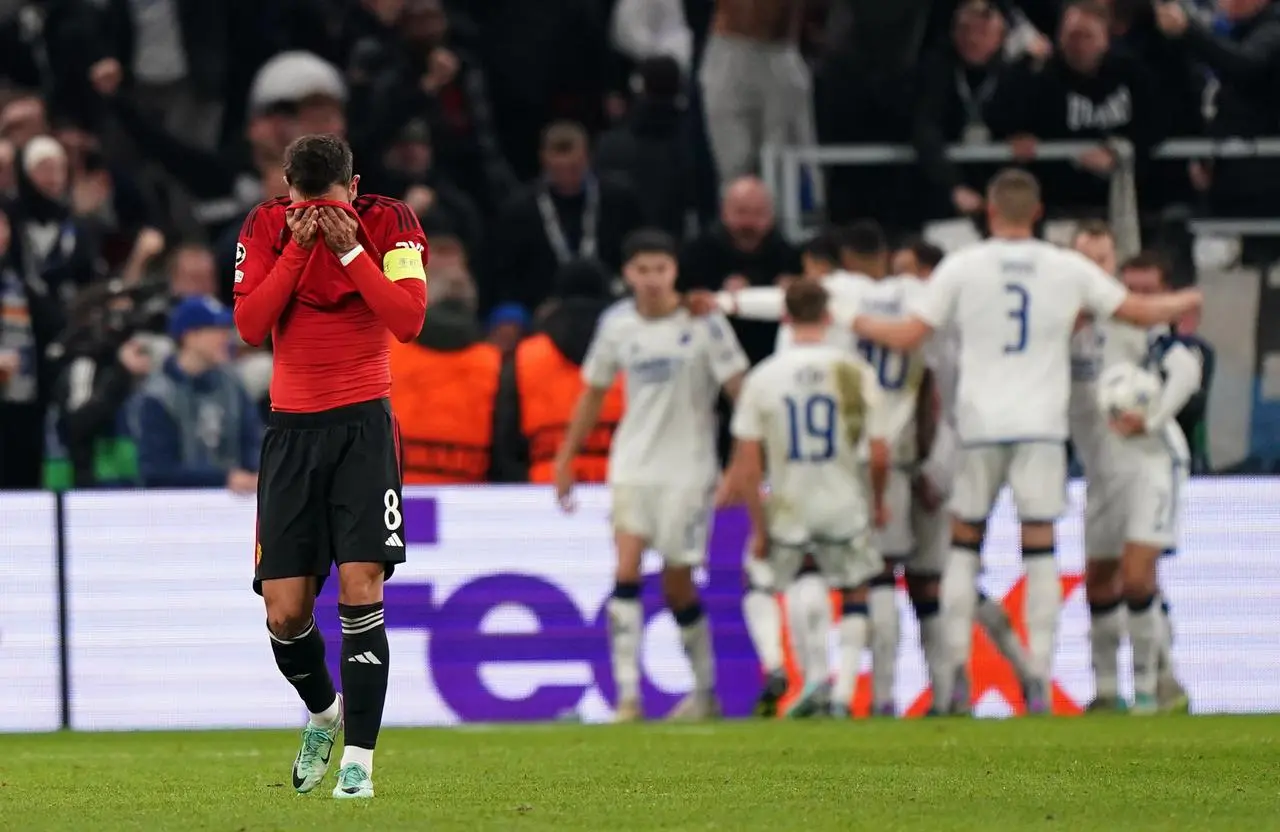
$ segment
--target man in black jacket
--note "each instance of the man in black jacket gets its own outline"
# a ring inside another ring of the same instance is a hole
[[[1140,179],[1145,171],[1143,162],[1152,146],[1166,135],[1165,114],[1161,111],[1155,78],[1148,69],[1127,53],[1110,49],[1110,9],[1101,0],[1071,0],[1064,11],[1058,38],[1059,49],[1042,68],[1031,66],[1007,80],[991,103],[989,124],[995,137],[1011,139],[1016,155],[1027,161],[1034,159],[1037,141],[1070,140],[1097,140],[1100,144],[1074,161],[1081,170],[1065,170],[1059,162],[1041,174],[1049,203],[1068,213],[1079,213],[1077,209],[1098,210],[1108,202],[1108,180],[1117,160],[1103,143],[1114,136],[1127,139],[1136,147]]]
[[[1162,33],[1176,41],[1214,76],[1211,89],[1216,88],[1209,135],[1221,139],[1271,136],[1280,133],[1280,6],[1268,0],[1218,0],[1219,8],[1230,29],[1222,35],[1189,18],[1185,10],[1175,2],[1160,2],[1156,7],[1156,21]],[[1280,160],[1241,159],[1194,164],[1191,176],[1198,186],[1208,189],[1212,212],[1220,216],[1275,216],[1275,194],[1280,185]]]
[[[597,319],[615,301],[609,289],[609,276],[596,262],[574,261],[560,268],[556,274],[552,296],[536,326],[537,330],[547,335],[561,354],[577,366],[582,364],[595,331]],[[494,482],[527,482],[530,461],[528,437],[523,433],[518,385],[514,358],[508,356],[502,368],[495,407],[492,467]]]
[[[549,296],[557,268],[575,259],[597,259],[616,273],[621,267],[621,242],[628,233],[643,224],[640,204],[633,189],[625,183],[595,174],[590,165],[587,134],[580,124],[559,121],[544,131],[541,155],[544,174],[510,200],[488,231],[486,248],[490,255],[486,281],[481,287],[482,312],[486,313],[496,305],[509,302],[519,303],[532,312]]]
[[[957,142],[982,143],[990,141],[987,110],[998,89],[1010,73],[1012,66],[1005,58],[1003,49],[1007,27],[1005,19],[987,0],[966,0],[956,11],[950,41],[939,45],[927,55],[922,72],[920,95],[916,105],[913,138],[927,190],[925,210],[929,216],[975,215],[984,204],[981,192],[993,172],[976,167],[960,169],[945,157],[947,145]]]

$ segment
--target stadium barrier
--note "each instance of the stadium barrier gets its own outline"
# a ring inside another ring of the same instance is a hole
[[[0,731],[295,727],[305,717],[292,689],[278,677],[264,630],[262,603],[251,591],[254,502],[219,491],[0,495],[0,692]],[[576,515],[559,514],[547,489],[524,487],[409,489],[403,504],[409,560],[386,587],[387,619],[393,659],[386,723],[403,726],[567,718],[595,721],[608,719],[614,691],[606,651],[604,606],[612,587],[612,561],[607,492],[584,487]],[[1280,537],[1280,483],[1273,479],[1211,478],[1191,483],[1181,553],[1163,562],[1162,582],[1174,610],[1177,661],[1197,712],[1280,712],[1280,680],[1273,671],[1279,651],[1280,575],[1273,556]],[[717,515],[701,587],[713,627],[719,690],[728,715],[748,714],[759,683],[757,664],[741,616],[741,559],[748,528],[740,511]],[[1082,487],[1071,487],[1071,510],[1059,527],[1064,606],[1056,655],[1055,704],[1059,713],[1076,713],[1091,696],[1081,552]],[[646,564],[643,682],[646,710],[657,715],[673,705],[691,683],[671,617],[662,610],[655,561]],[[1013,512],[1003,501],[990,527],[984,589],[1002,601],[1022,631],[1022,595]],[[1021,700],[1011,672],[982,636],[975,641],[974,687],[979,715],[1008,715]],[[909,607],[902,604],[904,649],[898,667],[897,702],[902,713],[920,714],[928,707],[926,676]],[[329,640],[330,666],[338,676],[335,590],[331,580],[316,615]]]

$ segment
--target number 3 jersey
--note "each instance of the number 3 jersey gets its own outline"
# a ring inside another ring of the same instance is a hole
[[[949,256],[938,266],[911,311],[937,331],[954,327],[960,346],[956,423],[960,441],[965,444],[1061,442],[1068,438],[1068,409],[1071,380],[1070,343],[1078,314],[1083,310],[1108,319],[1127,296],[1123,287],[1084,256],[1035,239],[990,239]]]
[[[862,358],[829,344],[798,344],[771,356],[747,374],[730,428],[735,439],[761,441],[770,485],[769,511],[771,532],[780,540],[801,540],[816,536],[856,533],[867,526],[869,495],[862,463],[869,440],[886,438],[882,394],[873,369]]]
[[[602,316],[582,367],[585,383],[597,389],[609,388],[620,371],[624,375],[626,407],[611,447],[608,479],[611,484],[709,488],[719,472],[716,455],[717,423],[715,408],[721,385],[748,369],[748,360],[726,319],[718,313],[697,319],[682,308],[663,318],[645,318],[628,299],[615,305]]]

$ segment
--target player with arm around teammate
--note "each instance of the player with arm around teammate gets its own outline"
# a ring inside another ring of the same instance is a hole
[[[695,317],[685,308],[676,287],[677,266],[675,241],[663,231],[641,230],[631,233],[624,245],[624,276],[635,297],[619,302],[602,316],[582,367],[587,389],[580,398],[555,463],[557,496],[563,508],[571,509],[572,461],[597,419],[603,399],[619,371],[625,376],[627,408],[612,442],[608,475],[617,558],[614,592],[608,603],[610,649],[618,692],[617,716],[620,721],[641,719],[639,655],[644,615],[640,598],[642,555],[651,547],[663,557],[663,589],[693,671],[694,689],[670,714],[675,719],[713,718],[719,714],[710,630],[693,579],[693,569],[704,562],[717,474],[715,406],[720,389],[735,399],[749,362],[723,315]]]
[[[731,426],[736,445],[728,477],[735,492],[745,499],[752,526],[752,558],[770,563],[779,590],[795,578],[807,553],[812,553],[830,586],[843,592],[840,633],[840,659],[830,703],[833,714],[848,716],[868,635],[867,581],[883,569],[883,561],[870,540],[872,526],[882,526],[885,519],[884,497],[889,461],[878,385],[872,367],[847,351],[825,343],[831,321],[826,290],[815,280],[796,281],[786,292],[787,313],[794,335],[793,348],[776,353],[748,373]],[[826,699],[810,680],[800,701]],[[767,499],[761,493],[766,467],[770,486]],[[864,472],[863,457],[871,459]]]
[[[1071,334],[1081,310],[1146,326],[1174,319],[1201,304],[1198,291],[1144,297],[1131,295],[1087,259],[1034,238],[1034,227],[1042,212],[1039,184],[1028,172],[1007,169],[994,178],[987,192],[990,239],[948,257],[935,272],[910,317],[902,321],[861,317],[854,323],[858,336],[901,351],[918,348],[934,330],[954,325],[960,343],[957,431],[961,447],[951,509],[953,520],[951,551],[943,575],[942,600],[951,661],[958,668],[968,661],[976,596],[974,591],[987,520],[1002,486],[1009,484],[1022,528],[1022,553],[1027,583],[1027,619],[1034,680],[1027,697],[1030,712],[1047,712],[1060,593],[1054,550],[1054,523],[1065,505]],[[934,702],[950,702],[950,682],[944,674]]]

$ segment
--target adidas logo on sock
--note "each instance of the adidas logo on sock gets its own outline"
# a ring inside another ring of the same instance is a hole
[[[380,665],[383,663],[371,652],[367,651],[362,653],[353,655],[348,657],[347,661],[351,662],[376,665]]]
[[[393,532],[386,540],[384,543],[385,546],[390,547],[403,548],[404,544],[398,533]]]

